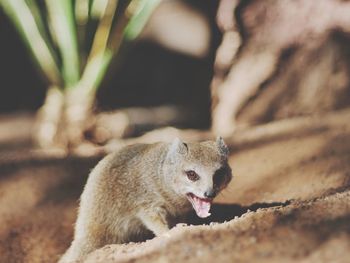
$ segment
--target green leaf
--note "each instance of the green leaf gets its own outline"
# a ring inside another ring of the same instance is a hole
[[[119,52],[119,47],[124,40],[133,40],[139,35],[155,7],[159,4],[161,0],[125,0],[121,3],[117,0],[68,0],[45,0],[48,13],[49,23],[52,39],[48,37],[43,19],[43,15],[38,8],[35,0],[1,0],[0,4],[18,29],[39,65],[52,84],[58,84],[62,86],[61,80],[65,81],[63,86],[68,87],[85,89],[91,96],[99,86],[113,57]],[[83,50],[79,50],[77,26],[83,30],[86,25],[90,14],[92,18],[97,18],[98,22],[91,49],[83,72],[80,75],[80,60]],[[62,59],[62,67],[60,72],[53,50],[51,40],[55,40]],[[72,9],[75,3],[75,10]]]
[[[80,75],[79,57],[77,37],[76,26],[74,18],[74,14],[71,0],[46,0],[46,4],[49,14],[49,18],[50,28],[56,40],[61,54],[62,60],[62,75],[65,82],[65,87],[72,87],[79,81]]]
[[[161,1],[162,0],[134,0],[131,4],[131,9],[136,9],[131,11],[132,15],[130,20],[124,31],[124,38],[129,41],[130,41],[136,38],[140,33],[154,10],[158,5]]]
[[[106,8],[109,0],[93,0],[92,2],[90,16],[94,19],[102,19],[105,13]],[[116,1],[118,0],[114,0]]]
[[[44,34],[44,28],[37,7],[33,1],[15,0],[1,0],[0,5],[13,23],[33,56],[33,57],[45,75],[52,84],[59,85],[61,84],[60,72],[57,66],[57,61],[54,56],[53,50],[50,44],[46,34]],[[33,9],[33,12],[30,10]]]
[[[101,15],[97,29],[94,38],[91,50],[84,70],[81,79],[80,87],[84,87],[90,91],[87,92],[93,92],[96,90],[100,83],[107,70],[107,66],[108,66],[113,56],[113,53],[107,49],[107,45],[108,39],[110,34],[114,16],[118,5],[118,1],[114,0],[108,0],[103,10],[99,10]],[[95,0],[95,2],[99,2],[99,0]],[[100,1],[104,2],[105,0]]]

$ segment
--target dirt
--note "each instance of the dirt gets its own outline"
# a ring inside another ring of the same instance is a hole
[[[142,242],[120,245],[112,244],[91,253],[85,262],[305,262],[347,262],[350,255],[350,157],[350,111],[347,110],[317,117],[292,119],[254,127],[242,131],[227,139],[231,146],[230,162],[233,169],[234,179],[228,188],[217,199],[212,211],[213,216],[203,221],[189,214],[188,225],[178,225],[165,235]],[[57,153],[31,150],[30,139],[22,131],[30,131],[32,123],[27,117],[23,117],[20,136],[22,141],[15,147],[4,147],[12,137],[5,131],[11,121],[1,118],[0,139],[0,262],[55,262],[71,242],[78,200],[89,171],[102,156],[98,155],[87,157],[73,156],[65,157]]]

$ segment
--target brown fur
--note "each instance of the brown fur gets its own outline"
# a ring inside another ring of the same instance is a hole
[[[164,143],[148,144],[139,144],[128,146],[115,153],[109,155],[99,162],[90,175],[81,197],[80,207],[76,224],[74,240],[60,262],[72,262],[80,260],[92,251],[107,244],[129,242],[141,237],[147,230],[151,230],[155,235],[160,235],[169,230],[171,220],[178,216],[182,215],[192,207],[186,197],[186,192],[190,189],[200,195],[209,187],[213,187],[213,176],[216,170],[223,166],[227,166],[227,148],[220,137],[216,143],[211,141],[186,144],[177,139],[171,144]],[[192,169],[199,169],[203,178],[201,182],[196,183],[190,182],[183,174],[188,167]],[[225,187],[231,178],[229,172],[226,181],[219,187],[218,191]]]

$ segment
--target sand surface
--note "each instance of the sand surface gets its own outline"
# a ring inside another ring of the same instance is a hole
[[[300,119],[289,127],[290,120],[257,127],[240,133],[235,137],[243,140],[231,139],[232,152],[230,160],[234,176],[231,184],[217,199],[210,218],[204,221],[190,215],[189,225],[178,225],[165,236],[154,238],[145,242],[121,245],[109,245],[90,254],[85,262],[348,262],[350,249],[350,111],[346,110],[323,116]],[[8,147],[0,147],[0,262],[55,262],[68,246],[72,238],[73,226],[76,216],[77,201],[89,171],[101,157],[63,157],[53,153],[44,153],[30,150],[29,136],[21,133],[21,147],[11,148],[8,141],[14,139],[7,132],[6,120],[2,120],[4,124],[0,129],[0,144]],[[21,128],[30,131],[31,122],[23,121]]]

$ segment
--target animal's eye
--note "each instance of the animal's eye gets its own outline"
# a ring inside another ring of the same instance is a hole
[[[194,181],[200,180],[198,179],[200,178],[198,174],[192,170],[187,171],[185,172],[189,180]]]

